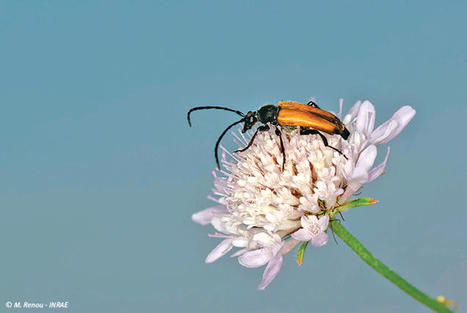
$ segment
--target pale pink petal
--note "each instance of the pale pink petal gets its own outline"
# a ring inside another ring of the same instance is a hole
[[[390,154],[390,147],[388,147],[386,156],[383,162],[374,168],[370,170],[368,177],[368,182],[370,182],[372,181],[382,174],[384,170]]]
[[[339,188],[336,192],[335,195],[336,197],[343,194],[344,193],[344,189],[343,188]]]
[[[233,257],[231,258],[239,256],[247,252],[249,250],[247,249],[241,249],[237,251],[230,256],[231,257]]]
[[[264,265],[272,258],[272,254],[271,249],[265,248],[261,248],[263,249],[259,249],[247,252],[238,257],[238,260],[241,265],[250,268],[254,268],[259,267]]]
[[[292,237],[293,238],[300,241],[308,241],[310,240],[312,236],[310,232],[306,229],[302,228],[295,232],[291,235]]]
[[[258,233],[253,236],[253,240],[259,244],[261,246],[272,246],[274,243],[274,237],[269,234],[265,232],[261,232],[259,233]]]
[[[373,105],[368,101],[364,101],[361,105],[358,112],[356,123],[356,130],[363,133],[367,136],[373,131],[375,120],[375,109]]]
[[[356,167],[360,167],[369,170],[372,166],[374,162],[377,155],[377,149],[375,145],[370,145],[361,152],[357,162]]]
[[[209,253],[205,260],[206,263],[211,263],[215,261],[224,255],[232,249],[232,239],[225,239]]]
[[[316,236],[311,239],[311,241],[312,245],[318,247],[322,246],[326,244],[328,240],[328,236],[327,233],[323,232]]]
[[[242,237],[235,237],[233,240],[233,246],[242,248],[247,246],[249,242],[248,238]]]
[[[379,144],[381,143],[388,138],[395,132],[398,127],[398,122],[393,120],[388,120],[377,128],[371,135],[369,141],[372,144]]]
[[[304,228],[305,227],[308,225],[313,224],[318,222],[318,218],[314,215],[305,216],[305,215],[301,217],[301,224]]]
[[[361,184],[363,184],[367,182],[368,180],[368,170],[363,168],[355,168],[353,171],[351,176],[349,180],[356,183]]]
[[[225,223],[222,222],[222,219],[224,215],[219,215],[215,214],[212,218],[211,223],[212,226],[218,231],[222,233],[230,233],[228,227]]]
[[[378,144],[387,143],[395,137],[401,132],[414,116],[416,112],[412,107],[408,106],[404,106],[397,111],[390,119],[381,125],[372,133],[370,141],[374,144]]]
[[[268,264],[264,272],[263,273],[263,277],[261,282],[258,287],[259,290],[264,290],[272,281],[277,275],[280,271],[282,265],[283,259],[284,258],[280,255],[271,259]]]
[[[362,103],[361,101],[357,101],[352,107],[349,111],[348,115],[350,116],[350,119],[352,119],[356,117],[360,109],[360,107]]]
[[[327,229],[329,221],[329,217],[330,216],[326,215],[322,217],[321,217],[318,222],[320,226],[321,230],[323,230],[323,231]]]
[[[208,225],[211,221],[213,217],[216,214],[220,214],[228,212],[225,206],[214,206],[216,207],[211,207],[193,214],[192,216],[192,220],[197,223],[203,225]]]
[[[362,184],[368,182],[368,173],[373,164],[377,154],[377,149],[375,145],[371,145],[361,152],[356,165],[349,180]]]

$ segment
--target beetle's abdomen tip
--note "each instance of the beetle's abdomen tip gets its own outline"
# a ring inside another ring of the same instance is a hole
[[[344,140],[348,140],[346,139],[349,137],[350,133],[345,127],[344,129],[341,133],[341,137],[342,136]]]

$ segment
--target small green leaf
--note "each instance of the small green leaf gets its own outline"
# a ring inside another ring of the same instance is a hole
[[[361,197],[363,198],[358,198],[347,202],[341,205],[342,206],[335,207],[332,211],[332,215],[333,215],[339,212],[342,212],[351,208],[370,205],[378,203],[378,201],[370,198]]]
[[[302,265],[304,254],[305,251],[308,244],[308,241],[304,241],[306,242],[303,242],[298,250],[297,255],[297,261],[299,265]]]

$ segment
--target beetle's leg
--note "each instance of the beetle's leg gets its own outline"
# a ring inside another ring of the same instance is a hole
[[[234,153],[241,152],[243,152],[247,150],[252,144],[259,131],[266,131],[270,129],[268,125],[262,125],[257,128],[254,134],[245,148],[236,150],[235,149]]]
[[[343,221],[345,221],[344,217],[343,216],[342,212],[338,211],[340,212],[338,212]]]
[[[328,147],[336,151],[345,157],[345,159],[348,159],[341,151],[329,145],[326,137],[321,133],[317,130],[304,128],[300,128],[300,135],[305,135],[316,134],[320,136],[322,140],[325,147]]]
[[[315,102],[311,100],[312,101],[310,101],[306,104],[311,106],[319,109],[319,107]]]
[[[284,145],[283,140],[281,134],[281,132],[277,126],[276,125],[275,133],[278,137],[279,135],[281,149],[282,151],[283,158],[282,167],[282,171],[284,171],[285,164],[286,158]]]

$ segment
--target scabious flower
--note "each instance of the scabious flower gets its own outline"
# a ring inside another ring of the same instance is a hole
[[[313,246],[324,246],[328,240],[329,216],[334,208],[342,204],[365,184],[372,181],[383,173],[389,156],[389,147],[382,163],[373,167],[379,144],[386,143],[398,135],[416,113],[410,106],[403,106],[387,121],[374,130],[375,108],[369,101],[358,101],[342,120],[350,132],[349,138],[345,141],[339,136],[326,135],[329,145],[342,151],[343,155],[324,145],[320,137],[316,135],[299,135],[297,128],[284,128],[282,133],[286,157],[284,170],[282,170],[282,154],[279,140],[272,126],[270,131],[260,132],[251,147],[244,152],[232,154],[223,147],[222,169],[213,171],[214,179],[213,196],[208,197],[218,205],[193,214],[192,219],[199,224],[206,225],[211,224],[217,232],[210,236],[224,239],[209,254],[205,261],[210,264],[227,253],[233,248],[240,248],[231,257],[237,257],[241,265],[252,268],[266,266],[259,289],[264,289],[279,273],[284,255],[291,251],[298,243],[310,241]],[[246,146],[251,136],[239,132],[233,134],[241,149]],[[342,101],[337,116],[341,119]]]

